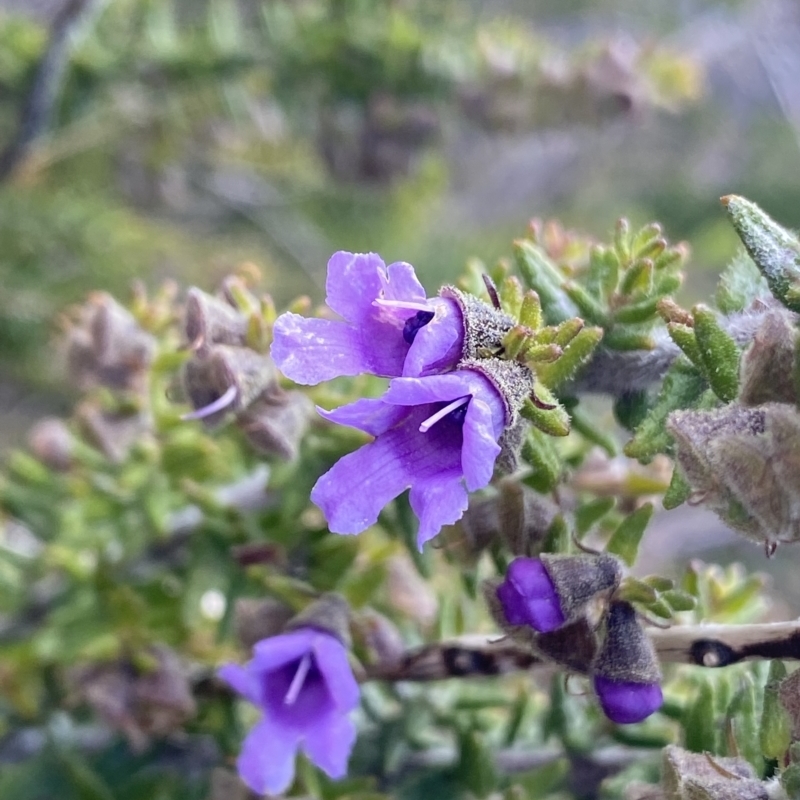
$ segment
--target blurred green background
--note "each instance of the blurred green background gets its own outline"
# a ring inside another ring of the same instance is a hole
[[[220,276],[249,260],[263,271],[278,306],[301,292],[321,300],[327,258],[335,249],[376,250],[387,260],[410,260],[430,289],[454,276],[470,255],[491,261],[506,254],[531,217],[558,218],[566,225],[603,237],[623,213],[638,223],[657,218],[672,240],[689,239],[694,249],[686,292],[704,295],[735,246],[735,235],[721,214],[717,197],[731,191],[749,196],[786,225],[800,225],[800,12],[795,2],[734,0],[639,3],[634,0],[498,1],[411,0],[5,0],[0,5],[0,435],[3,443],[18,442],[28,420],[67,405],[55,340],[63,308],[99,288],[124,295],[134,280],[152,286],[170,278],[211,289]]]

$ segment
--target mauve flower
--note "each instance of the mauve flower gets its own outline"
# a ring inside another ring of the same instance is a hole
[[[663,694],[660,686],[661,674],[658,659],[651,641],[639,623],[635,610],[628,602],[616,600],[610,603],[605,620],[605,636],[592,666],[593,684],[603,711],[610,720],[619,724],[628,724],[642,721],[660,708],[663,703]]]
[[[357,428],[376,437],[374,441],[345,456],[318,480],[311,493],[311,499],[322,509],[332,533],[357,534],[376,522],[381,508],[410,487],[410,504],[419,519],[418,543],[420,547],[437,533],[442,526],[457,521],[467,507],[469,491],[480,489],[489,483],[500,448],[498,441],[506,424],[506,407],[500,392],[488,378],[476,369],[462,369],[448,374],[417,378],[396,378],[381,399],[362,399],[329,412],[319,411],[326,418],[337,423]]]
[[[355,727],[348,715],[359,704],[359,689],[349,665],[345,648],[335,636],[312,627],[302,627],[287,633],[260,641],[254,647],[254,657],[244,666],[230,664],[220,668],[219,674],[232,688],[262,710],[263,718],[250,732],[244,741],[237,763],[238,770],[245,783],[257,794],[280,794],[290,786],[294,777],[296,752],[301,748],[309,759],[335,780],[345,776],[350,753],[356,737]]]
[[[660,708],[663,703],[663,695],[659,683],[643,683],[628,681],[618,681],[596,675],[594,675],[594,688],[599,700],[603,711],[610,720],[618,724],[628,724],[642,721]]]
[[[554,630],[584,614],[588,605],[598,594],[611,592],[618,586],[622,577],[621,563],[615,556],[606,554],[579,555],[549,554],[545,553],[538,558],[518,557],[509,566],[505,580],[497,587],[496,594],[507,622],[512,625],[528,625],[540,633],[546,633]]]
[[[327,304],[342,320],[307,318],[288,312],[281,315],[274,324],[271,355],[285,376],[299,384],[314,384],[337,377],[371,373],[382,377],[421,376],[453,369],[462,356],[464,329],[460,308],[455,300],[448,298],[428,299],[411,266],[403,261],[387,266],[377,254],[356,254],[340,251],[329,259],[326,284]]]
[[[554,582],[540,559],[519,557],[510,564],[504,581],[497,587],[496,594],[502,606],[507,622],[512,625],[528,625],[541,633],[547,633],[560,627],[567,621]]]

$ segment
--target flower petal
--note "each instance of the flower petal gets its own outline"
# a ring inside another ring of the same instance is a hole
[[[275,724],[264,718],[250,732],[243,742],[241,752],[237,762],[237,767],[242,780],[257,794],[279,795],[289,788],[293,780],[295,771],[295,757],[299,740],[299,734]]]
[[[462,370],[448,374],[423,377],[401,377],[393,379],[381,399],[385,403],[403,406],[419,406],[425,404],[451,401],[472,394],[473,379],[480,376],[474,371]]]
[[[467,488],[472,491],[485,487],[491,480],[496,459],[501,449],[498,440],[502,434],[505,420],[505,410],[501,397],[486,379],[487,390],[483,396],[474,395],[468,406],[462,430],[463,440],[461,463]]]
[[[413,267],[406,262],[394,262],[387,267],[387,280],[383,287],[385,300],[402,300],[416,302],[426,302],[426,293],[424,288],[417,278]]]
[[[360,691],[350,666],[344,646],[332,635],[321,633],[314,640],[313,649],[317,665],[326,683],[328,691],[339,711],[349,711],[358,706],[360,698]]]
[[[461,444],[461,426],[447,419],[440,421],[426,434],[419,433],[419,425],[432,412],[429,404],[413,408],[406,409],[407,415],[403,421],[381,435],[373,442],[342,458],[318,480],[311,493],[311,499],[323,510],[331,532],[347,534],[358,533],[375,523],[382,508],[406,489],[418,483],[441,478],[454,473],[460,474]],[[404,381],[420,382],[415,379],[398,379]]]
[[[248,666],[259,672],[265,672],[274,670],[300,658],[311,649],[314,638],[318,633],[313,629],[307,628],[301,628],[294,631],[265,639],[256,643],[253,648],[253,658]]]
[[[446,298],[441,298],[428,302],[435,313],[434,318],[418,330],[405,359],[402,373],[404,377],[419,377],[445,371],[454,367],[462,356],[464,336],[464,325],[460,309],[454,301]]]
[[[258,705],[261,701],[261,693],[259,685],[251,671],[241,665],[235,664],[226,664],[219,668],[217,672],[217,676],[226,682],[235,691],[254,704]]]
[[[364,398],[330,411],[317,407],[317,411],[324,418],[332,422],[361,430],[374,436],[378,436],[400,422],[407,413],[407,409],[386,403],[379,399]]]
[[[419,481],[412,486],[410,494],[410,505],[419,519],[419,527],[417,537],[418,546],[421,550],[423,545],[437,534],[443,525],[452,524],[459,520],[468,506],[468,495],[463,485],[460,472],[456,472],[450,476],[438,475],[435,480]]]
[[[348,762],[351,751],[356,739],[356,732],[355,725],[347,716],[335,713],[322,720],[313,728],[306,732],[302,747],[310,759],[314,763],[334,780],[342,778],[346,775]]]
[[[642,721],[659,709],[663,704],[663,695],[659,683],[641,683],[618,681],[595,675],[594,680],[594,687],[604,712],[611,721],[620,724],[630,724]]]
[[[386,271],[384,262],[379,255],[372,253],[363,254],[338,251],[331,256],[328,263],[326,285],[326,302],[331,309],[350,322],[359,323],[365,311],[380,294],[386,283]]]
[[[369,353],[364,352],[363,339],[359,330],[344,322],[315,318],[306,318],[290,312],[280,315],[274,323],[271,356],[285,376],[299,384],[311,385],[340,376],[355,376],[369,371],[374,360]]]

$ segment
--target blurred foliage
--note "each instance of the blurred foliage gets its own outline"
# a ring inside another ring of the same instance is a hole
[[[193,352],[178,284],[220,285],[218,297],[244,319],[246,348],[264,364],[275,310],[305,292],[319,295],[324,259],[339,245],[416,257],[450,280],[467,253],[509,252],[503,223],[445,225],[439,212],[458,178],[454,152],[471,135],[502,144],[516,137],[570,134],[644,118],[669,137],[668,113],[688,113],[689,125],[704,126],[703,67],[690,55],[651,43],[594,39],[567,48],[523,11],[492,19],[464,4],[343,0],[190,3],[166,0],[112,0],[73,30],[50,119],[0,188],[0,358],[9,378],[43,385],[61,368],[72,381],[73,415],[39,422],[25,447],[10,453],[0,481],[0,794],[16,798],[248,798],[231,767],[254,711],[234,699],[212,673],[222,661],[236,660],[322,591],[339,591],[353,608],[354,660],[367,673],[416,646],[493,629],[478,587],[503,573],[513,554],[605,549],[633,566],[656,503],[706,502],[750,537],[763,541],[761,507],[732,479],[699,485],[716,453],[689,475],[669,416],[784,403],[796,415],[796,339],[793,317],[757,347],[729,321],[778,301],[795,309],[796,238],[747,201],[733,221],[750,256],[738,254],[719,282],[715,307],[675,300],[690,253],[662,232],[697,233],[702,252],[719,255],[727,241],[706,187],[690,183],[694,161],[657,170],[660,150],[582,175],[565,219],[589,210],[581,229],[610,222],[609,176],[629,175],[614,198],[634,210],[607,238],[534,219],[503,260],[471,261],[457,285],[485,297],[480,273],[490,273],[521,331],[505,344],[535,366],[541,409],[530,403],[520,470],[476,496],[462,522],[439,535],[441,547],[416,550],[414,516],[403,496],[385,508],[377,525],[357,538],[332,536],[307,496],[316,478],[364,437],[308,418],[308,399],[327,408],[381,391],[377,378],[345,379],[298,394],[284,385],[280,410],[297,411],[297,429],[239,408],[207,427],[181,418]],[[746,762],[755,782],[778,774],[788,796],[796,797],[800,771],[793,679],[776,662],[719,669],[667,666],[663,711],[637,726],[614,726],[558,673],[419,682],[366,682],[348,779],[335,783],[301,759],[292,795],[369,800],[385,797],[623,798],[636,781],[657,797],[659,775],[707,781],[673,746]],[[764,575],[692,561],[679,577],[626,575],[617,592],[654,623],[743,625],[761,620],[769,606]],[[6,143],[20,136],[14,121],[34,88],[49,33],[40,22],[7,15],[0,18],[0,133]],[[644,390],[625,391],[623,368],[614,413],[632,437],[626,446],[586,399],[581,372],[602,357],[647,359],[667,343],[679,357]],[[784,209],[798,197],[783,169],[767,184]],[[767,379],[766,363],[788,355],[782,381]],[[104,291],[122,296],[134,277],[138,286],[125,310]],[[778,464],[792,448],[774,448],[761,461]],[[784,395],[764,399],[755,390],[766,383]],[[290,307],[307,314],[313,303],[301,296]],[[256,262],[273,297],[262,295]],[[786,486],[776,479],[775,509]],[[665,226],[644,223],[653,210]],[[47,344],[58,329],[62,350]]]

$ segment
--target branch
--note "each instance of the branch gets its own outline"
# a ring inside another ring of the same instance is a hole
[[[88,18],[99,4],[99,0],[68,0],[55,16],[51,25],[49,40],[45,51],[38,65],[28,94],[22,106],[16,134],[0,155],[0,181],[6,180],[26,158],[33,144],[50,126],[54,110],[67,68],[70,52],[70,40],[77,27]]]
[[[653,331],[654,349],[648,350],[618,351],[600,347],[586,366],[565,390],[571,393],[595,393],[617,396],[646,389],[662,380],[667,371],[681,351],[669,336],[665,328],[661,327]],[[751,342],[766,313],[774,310],[775,305],[762,305],[757,309],[733,314],[720,321],[739,346],[745,346]]]
[[[769,659],[800,660],[800,620],[787,622],[741,625],[707,625],[675,626],[666,630],[651,628],[646,629],[662,663],[683,663],[712,668],[724,667],[745,660],[764,660]],[[461,677],[495,676],[552,664],[535,656],[530,650],[507,639],[496,641],[481,635],[462,637],[409,650],[394,662],[368,666],[360,680],[418,681],[422,682]]]

